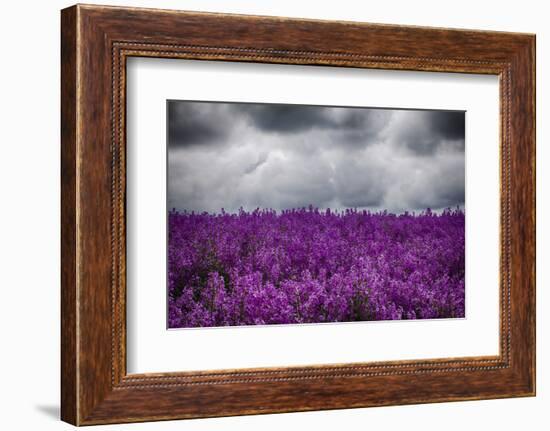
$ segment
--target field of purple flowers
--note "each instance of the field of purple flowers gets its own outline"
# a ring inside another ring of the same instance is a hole
[[[169,284],[169,328],[275,324],[464,317],[465,229],[464,211],[447,210],[439,214],[428,211],[418,214],[394,214],[352,210],[341,212],[323,211],[310,208],[277,212],[270,210],[241,211],[237,214],[202,214],[169,212],[168,280]]]

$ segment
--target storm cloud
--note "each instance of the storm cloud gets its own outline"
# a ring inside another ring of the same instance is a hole
[[[170,148],[185,147],[203,144],[209,145],[226,142],[232,129],[231,119],[232,115],[227,112],[229,107],[227,104],[201,103],[178,103],[170,102],[168,112],[168,140]]]
[[[219,212],[221,208],[232,213],[238,209],[271,208],[278,210],[312,205],[316,207],[337,209],[354,208],[400,212],[463,206],[465,187],[465,112],[315,106],[184,101],[168,101],[168,206],[177,210]]]

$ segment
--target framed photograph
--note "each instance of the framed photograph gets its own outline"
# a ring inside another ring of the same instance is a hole
[[[535,396],[535,35],[524,34],[82,5],[62,10],[62,113],[62,346],[61,416],[65,422],[83,425],[529,396]]]

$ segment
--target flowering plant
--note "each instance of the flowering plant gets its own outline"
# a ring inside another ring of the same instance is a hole
[[[465,317],[465,216],[463,211],[447,209],[439,214],[428,210],[418,214],[408,213],[397,215],[391,213],[349,209],[343,211],[323,210],[310,207],[278,212],[270,209],[242,210],[235,214],[222,211],[218,214],[171,211],[168,216],[169,232],[168,261],[168,320],[169,328],[363,321],[380,320],[448,318]]]

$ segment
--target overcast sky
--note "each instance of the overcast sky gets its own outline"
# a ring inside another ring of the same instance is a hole
[[[218,212],[223,208],[230,213],[239,209],[270,208],[278,210],[312,205],[316,207],[338,209],[350,208],[385,209],[396,212],[463,206],[465,197],[465,112],[331,107],[314,106],[177,101],[168,101],[168,207],[180,210]]]

